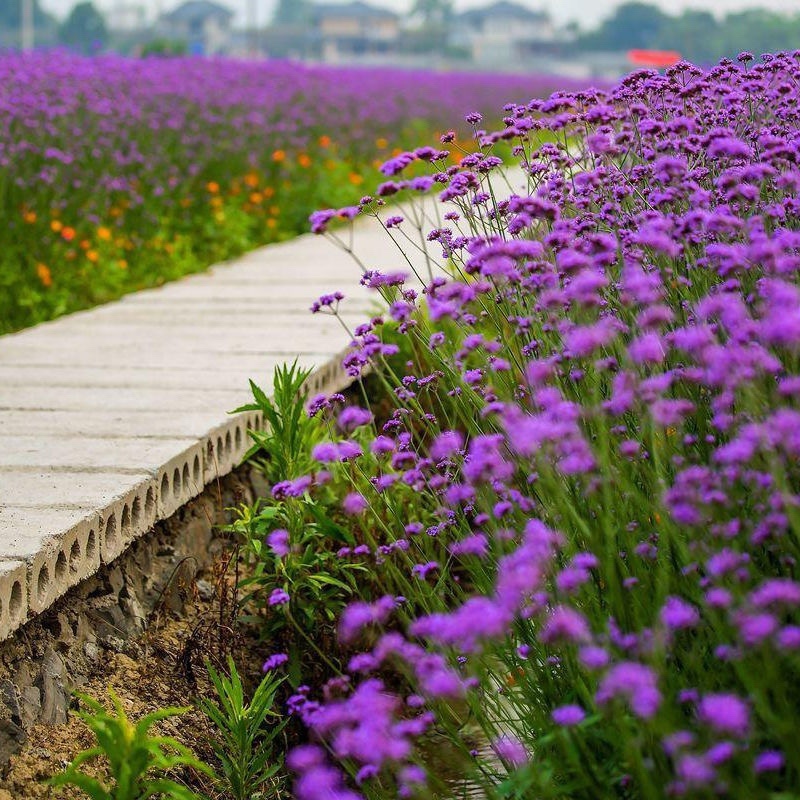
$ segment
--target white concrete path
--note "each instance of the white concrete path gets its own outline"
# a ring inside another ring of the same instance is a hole
[[[195,276],[0,339],[0,639],[9,634],[73,586],[119,555],[130,543],[239,463],[249,446],[248,427],[262,424],[256,413],[229,415],[229,411],[251,400],[248,381],[251,377],[269,392],[274,367],[298,357],[300,364],[314,369],[310,391],[332,391],[348,383],[338,363],[350,337],[331,316],[309,314],[309,306],[319,295],[341,289],[349,298],[342,306],[351,323],[365,321],[376,308],[376,297],[359,285],[360,271],[352,258],[322,237],[307,235],[286,243],[269,246]],[[403,268],[404,260],[377,222],[367,219],[356,226],[355,248],[367,266],[384,270]]]

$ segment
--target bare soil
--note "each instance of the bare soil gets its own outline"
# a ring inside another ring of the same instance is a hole
[[[243,677],[257,683],[260,676],[261,650],[254,641],[248,641],[246,629],[238,629],[233,621],[235,610],[231,603],[234,583],[223,555],[211,570],[200,574],[193,587],[193,599],[180,614],[157,607],[146,631],[140,636],[125,643],[125,652],[105,651],[95,672],[80,691],[108,706],[107,688],[111,686],[120,698],[127,713],[134,719],[165,706],[192,706],[198,696],[210,694],[204,663],[206,658],[217,666],[223,665],[228,654],[232,654]],[[86,795],[70,786],[58,791],[43,782],[59,772],[80,752],[93,744],[92,734],[75,714],[70,714],[66,723],[55,725],[39,723],[30,730],[21,751],[12,757],[0,785],[0,800],[43,800],[53,798],[85,800]],[[173,737],[193,750],[198,757],[209,763],[215,762],[210,746],[211,730],[203,714],[193,707],[184,715],[164,721],[158,732]],[[219,796],[208,778],[193,771],[184,771],[171,777],[212,798]],[[104,776],[104,765],[99,761],[92,766],[98,778]]]

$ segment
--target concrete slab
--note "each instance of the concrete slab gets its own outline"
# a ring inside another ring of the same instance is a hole
[[[72,586],[118,556],[135,539],[239,464],[251,444],[247,429],[264,425],[259,413],[230,414],[229,410],[250,401],[248,379],[253,378],[269,393],[274,367],[297,358],[301,366],[315,370],[307,385],[311,393],[343,389],[350,381],[339,364],[351,337],[335,318],[310,314],[308,306],[322,294],[340,290],[346,295],[341,315],[351,328],[381,311],[380,297],[360,286],[361,270],[349,255],[321,237],[303,236],[293,241],[270,246],[163,287],[130,295],[119,301],[0,338],[0,639],[9,635],[32,614],[40,613]],[[381,226],[369,220],[356,226],[355,247],[369,264],[383,270],[408,268]]]

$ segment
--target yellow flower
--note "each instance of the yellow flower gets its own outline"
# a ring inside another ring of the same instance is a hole
[[[37,275],[43,286],[48,287],[52,286],[52,275],[50,270],[44,263],[38,263],[36,266]]]
[[[64,225],[58,220],[51,220],[50,227],[52,231],[57,233],[61,231]]]
[[[386,149],[389,143],[387,139],[383,137],[378,137],[375,142],[377,148],[382,149]]]

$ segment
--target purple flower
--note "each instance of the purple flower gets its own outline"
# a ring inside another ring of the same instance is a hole
[[[627,700],[633,712],[638,716],[644,719],[649,719],[655,715],[661,703],[661,695],[659,691],[656,674],[650,667],[634,662],[622,662],[611,667],[601,681],[596,696],[597,703],[602,705],[618,697]]]
[[[702,697],[698,706],[698,718],[719,733],[732,735],[741,738],[745,737],[749,729],[749,710],[745,702],[736,696],[731,694],[718,693],[720,694],[709,694]]]
[[[439,567],[438,563],[434,561],[430,561],[426,563],[413,565],[412,574],[423,580],[431,573],[436,571]]]
[[[492,743],[492,748],[499,758],[514,768],[518,768],[525,765],[529,760],[528,752],[522,742],[514,736],[508,734],[497,737]]]
[[[660,612],[661,621],[668,629],[675,630],[693,628],[699,623],[700,617],[696,608],[680,598],[673,596],[669,596],[666,601]]]
[[[558,725],[564,727],[577,725],[584,720],[586,715],[584,710],[579,705],[565,705],[554,709],[551,716],[554,722]]]
[[[449,457],[461,450],[464,441],[462,434],[456,431],[445,431],[437,436],[437,437],[431,445],[429,451],[431,457],[437,462]]]
[[[540,639],[545,643],[570,642],[574,643],[587,641],[590,637],[590,632],[588,624],[584,616],[568,606],[557,606],[550,613],[540,633]]]
[[[337,421],[338,426],[344,433],[349,433],[362,426],[370,424],[373,418],[373,414],[369,411],[356,406],[348,406],[340,412]]]
[[[766,772],[775,772],[779,771],[783,768],[785,760],[781,752],[774,750],[768,750],[758,753],[754,759],[753,765],[754,771],[758,774]]]
[[[284,529],[276,529],[269,534],[267,538],[267,543],[274,555],[280,558],[284,557],[289,554],[290,550],[289,543],[289,532]]]
[[[360,633],[363,628],[371,624],[381,624],[386,621],[396,605],[394,597],[386,595],[374,603],[356,602],[349,604],[340,617],[339,624],[339,636],[343,642],[348,643],[354,640]]]
[[[262,671],[267,672],[274,670],[288,661],[288,655],[284,653],[276,653],[269,657],[264,663],[262,667]]]
[[[280,588],[276,588],[271,593],[268,600],[268,603],[271,607],[288,604],[290,601],[290,596],[286,591]]]
[[[342,502],[342,507],[345,513],[350,516],[354,516],[363,513],[368,507],[368,501],[359,493],[352,492],[346,495]]]

